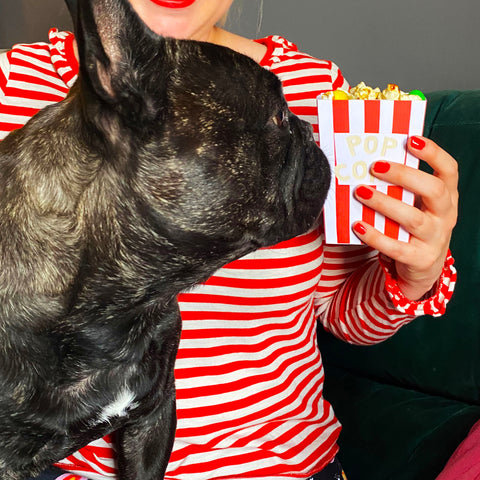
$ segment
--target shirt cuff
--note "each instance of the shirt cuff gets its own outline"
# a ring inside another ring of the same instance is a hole
[[[379,255],[380,262],[385,274],[385,288],[395,308],[399,311],[406,314],[414,316],[429,315],[437,317],[442,315],[446,312],[446,307],[453,294],[456,281],[457,273],[453,265],[454,260],[449,249],[443,268],[442,273],[438,281],[429,293],[427,298],[423,297],[422,299],[415,301],[408,299],[402,292],[395,277],[395,265],[393,260],[381,254]]]

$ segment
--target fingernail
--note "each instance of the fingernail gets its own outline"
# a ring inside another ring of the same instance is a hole
[[[414,136],[410,138],[410,144],[414,149],[421,150],[425,147],[426,144],[424,140],[418,137]]]
[[[360,235],[365,235],[366,233],[366,228],[360,223],[356,223],[353,227],[354,231]]]
[[[379,173],[384,173],[388,172],[390,168],[390,164],[387,162],[382,161],[378,161],[374,163],[373,168],[374,172]]]
[[[358,186],[356,190],[356,194],[361,198],[365,200],[366,200],[370,199],[373,195],[373,191],[370,189],[364,186]]]

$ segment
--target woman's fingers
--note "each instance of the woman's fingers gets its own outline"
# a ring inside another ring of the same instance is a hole
[[[444,150],[432,141],[423,137],[415,136],[410,138],[407,145],[410,152],[422,160],[429,164],[434,171],[434,175],[444,182],[449,192],[453,194],[454,193],[458,195],[457,186],[458,188],[458,165],[455,159]]]
[[[372,168],[373,175],[382,180],[391,184],[400,186],[412,192],[418,198],[414,206],[408,205],[369,186],[361,185],[355,191],[356,198],[368,207],[403,226],[411,235],[409,243],[390,238],[364,222],[356,222],[352,228],[362,241],[382,253],[395,260],[399,284],[414,296],[421,296],[438,279],[449,244],[452,231],[457,219],[458,195],[457,187],[458,181],[458,171],[456,161],[435,143],[422,137],[411,137],[408,142],[409,150],[432,167],[433,175],[395,162],[377,161]]]

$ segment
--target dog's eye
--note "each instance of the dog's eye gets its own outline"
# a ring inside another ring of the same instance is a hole
[[[288,116],[284,110],[279,110],[271,119],[271,120],[277,127],[282,128],[286,128],[288,125]]]

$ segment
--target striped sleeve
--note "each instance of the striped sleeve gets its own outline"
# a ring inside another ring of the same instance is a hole
[[[50,43],[20,44],[16,45],[9,51],[0,55],[0,141],[13,130],[20,128],[41,109],[48,105],[63,100],[76,79],[78,71],[78,65],[73,54],[73,35],[68,32],[59,32],[55,28],[49,31]]]
[[[349,85],[345,78],[344,78],[342,73],[338,67],[335,63],[332,63],[331,69],[332,73],[332,90],[342,89],[343,90],[347,90],[349,89]]]
[[[388,295],[385,286],[385,276],[378,260],[378,254],[366,247],[328,246],[325,251],[324,275],[319,283],[316,295],[319,317],[325,328],[336,336],[350,343],[362,345],[374,344],[383,341],[391,336],[400,328],[415,318],[410,314],[398,311]]]
[[[4,96],[5,89],[9,75],[10,69],[10,62],[9,58],[12,53],[6,51],[0,54],[0,96]]]
[[[441,277],[429,296],[419,301],[411,301],[403,295],[395,278],[393,261],[371,250],[368,260],[363,247],[329,246],[325,250],[325,259],[324,268],[326,273],[319,284],[317,295],[317,302],[320,318],[325,328],[339,338],[353,344],[366,345],[379,343],[389,338],[403,326],[418,316],[425,315],[439,316],[443,314],[453,293],[457,275],[454,266],[454,261],[449,251],[445,261]]]
[[[318,143],[318,125],[316,99],[320,93],[337,88],[348,88],[348,84],[337,65],[329,60],[318,59],[299,51],[296,45],[280,36],[274,35],[262,40],[269,49],[266,59],[262,64],[278,76],[282,82],[285,97],[292,112],[312,125],[315,139]]]

